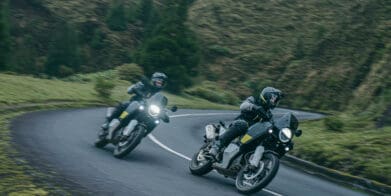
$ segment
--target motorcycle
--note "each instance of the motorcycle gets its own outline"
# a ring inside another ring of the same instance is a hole
[[[110,122],[107,134],[102,134],[103,130],[98,133],[98,138],[95,144],[96,147],[101,148],[105,147],[109,142],[115,146],[113,154],[115,158],[122,158],[131,152],[140,143],[143,138],[153,131],[158,124],[162,121],[166,123],[169,123],[168,109],[166,108],[168,100],[165,96],[160,93],[156,93],[156,94],[147,99],[140,101],[133,101],[120,116],[119,119],[114,119]],[[111,116],[114,110],[112,107],[107,109],[106,117]],[[173,112],[177,112],[177,107],[173,106],[170,110]]]
[[[283,116],[274,122],[259,122],[251,126],[245,135],[235,139],[213,159],[209,154],[212,145],[227,129],[224,123],[207,125],[205,128],[204,144],[199,151],[195,153],[190,162],[189,168],[191,173],[199,176],[207,174],[214,169],[219,173],[227,177],[235,179],[235,186],[240,193],[247,194],[258,192],[269,184],[276,175],[279,168],[279,161],[287,152],[292,150],[294,145],[292,140],[294,136],[299,137],[303,133],[298,129],[298,120],[293,114],[288,113]]]

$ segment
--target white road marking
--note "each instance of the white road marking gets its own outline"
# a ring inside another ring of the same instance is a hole
[[[165,150],[178,156],[186,160],[191,161],[191,158],[170,148],[159,141],[156,137],[151,134],[149,134],[148,137],[150,140]],[[206,113],[204,114],[187,114],[173,115],[169,117],[172,118],[187,117],[196,116],[206,116],[225,115],[236,115],[239,113]],[[276,196],[283,196],[283,195],[270,190],[264,188],[262,190]]]
[[[173,150],[162,143],[158,140],[151,134],[149,134],[148,137],[153,142],[158,145],[162,148],[176,155],[189,161],[192,159],[180,153]]]

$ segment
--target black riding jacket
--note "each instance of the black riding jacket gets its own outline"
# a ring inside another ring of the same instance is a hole
[[[148,98],[152,96],[156,93],[160,91],[161,89],[154,87],[156,86],[151,85],[147,78],[142,78],[140,82],[137,82],[137,83],[130,86],[127,91],[128,94],[134,94],[136,95],[131,98],[131,101],[137,100],[141,100],[145,98]]]
[[[240,119],[245,120],[248,124],[250,126],[260,121],[268,121],[272,120],[272,114],[270,110],[271,109],[266,109],[266,107],[256,99],[252,96],[250,96],[244,101],[243,102],[240,106],[241,114],[235,119]]]

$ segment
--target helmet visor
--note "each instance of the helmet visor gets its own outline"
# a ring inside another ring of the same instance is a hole
[[[154,79],[153,82],[154,86],[159,87],[163,87],[164,85],[164,80],[159,78],[158,79]]]
[[[280,98],[281,97],[273,93],[270,98],[269,101],[270,107],[273,108],[275,107],[279,104]]]

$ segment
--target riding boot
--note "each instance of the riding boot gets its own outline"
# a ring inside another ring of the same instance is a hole
[[[209,154],[215,157],[216,159],[216,155],[218,155],[222,148],[223,148],[229,145],[230,142],[237,137],[246,133],[248,125],[246,121],[241,120],[238,120],[234,121],[225,133],[221,136],[220,136],[219,140],[215,141],[212,145],[211,150],[210,148]]]
[[[214,157],[216,158],[216,157],[221,150],[222,149],[222,145],[220,141],[221,140],[217,140],[215,141],[214,141],[210,150],[209,149],[209,154]]]
[[[104,131],[108,131],[110,122],[108,118],[107,118],[104,124],[101,125],[102,130]]]

